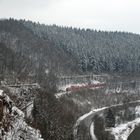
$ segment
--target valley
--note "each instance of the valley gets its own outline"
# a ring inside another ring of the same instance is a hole
[[[100,31],[89,29],[81,29],[69,27],[63,27],[55,25],[47,25],[24,20],[18,20],[12,18],[8,19],[0,20],[0,94],[1,98],[0,107],[0,133],[0,139],[15,140],[24,140],[28,139],[35,140],[135,140],[134,136],[139,137],[138,133],[140,122],[140,62],[139,64],[140,56],[140,37],[138,34],[123,32],[114,32]],[[5,103],[8,107],[5,110]],[[6,123],[5,119],[7,120],[8,124]]]

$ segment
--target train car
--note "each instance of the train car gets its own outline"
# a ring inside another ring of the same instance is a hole
[[[96,83],[98,84],[94,84],[84,85],[78,86],[74,85],[76,86],[71,86],[67,88],[66,87],[66,91],[75,91],[83,89],[94,88],[107,86],[106,85],[105,83]]]

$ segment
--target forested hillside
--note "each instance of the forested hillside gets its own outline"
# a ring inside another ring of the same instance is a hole
[[[68,52],[70,54],[76,57],[78,61],[78,67],[82,71],[87,72],[85,71],[94,72],[139,72],[140,70],[140,66],[139,62],[140,58],[140,36],[135,34],[128,33],[122,32],[105,32],[87,29],[87,30],[83,29],[71,28],[63,27],[59,27],[55,25],[51,26],[48,26],[40,24],[33,23],[29,21],[28,22],[24,21],[20,22],[25,24],[24,25],[33,31],[37,36],[41,38],[45,38],[53,42],[56,48],[62,48]]]
[[[25,57],[30,60],[35,67],[36,68],[32,69],[32,73],[30,74],[37,75],[41,73],[44,73],[47,69],[51,69],[55,70],[56,73],[61,72],[59,73],[69,72],[73,70],[77,71],[76,70],[76,61],[77,61],[74,57],[70,55],[62,48],[55,48],[54,43],[55,42],[51,42],[47,39],[41,38],[34,34],[33,31],[24,26],[22,22],[12,19],[8,19],[10,20],[1,20],[0,23],[0,42],[2,42],[6,47],[11,49],[14,52],[20,54],[20,55]]]
[[[87,29],[80,29],[64,27],[60,27],[55,25],[50,26],[29,21],[21,20],[7,19],[9,20],[0,20],[0,42],[1,42],[16,53],[20,54],[28,59],[35,65],[36,69],[32,70],[33,73],[36,73],[41,70],[44,72],[47,69],[52,69],[56,72],[60,74],[82,73],[89,72],[97,73],[104,72],[139,72],[140,70],[140,62],[139,64],[140,56],[140,36],[135,34],[130,33],[118,32],[105,32]]]
[[[34,67],[31,61],[19,53],[15,53],[12,49],[6,47],[8,46],[4,45],[6,44],[0,43],[0,75],[2,79],[7,78],[12,81],[12,80],[16,80],[15,79],[14,77],[18,78],[17,79],[22,81],[23,80],[27,79],[28,75],[33,72]]]
[[[18,106],[22,108],[22,106],[28,110],[32,116],[26,120],[33,127],[40,130],[43,138],[45,139],[70,140],[74,139],[75,135],[80,136],[80,140],[84,139],[88,140],[90,137],[89,131],[85,131],[87,126],[89,128],[88,124],[80,123],[74,127],[77,119],[82,115],[94,108],[95,109],[106,106],[110,106],[116,104],[128,103],[130,101],[134,101],[139,99],[139,84],[137,87],[135,79],[132,75],[128,76],[123,75],[124,73],[136,74],[140,72],[140,35],[122,32],[106,32],[87,29],[81,29],[57,26],[55,25],[44,25],[39,23],[35,23],[30,21],[10,19],[0,20],[0,77],[1,87],[5,88],[5,92],[9,91],[8,93]],[[94,77],[95,75],[95,79],[89,81],[90,75]],[[107,80],[99,81],[100,77],[104,79],[104,75]],[[73,82],[72,77],[79,79]],[[70,87],[74,89],[69,91],[66,91]],[[73,130],[78,131],[74,135]],[[60,79],[63,84],[59,85]],[[116,75],[111,76],[112,73],[116,73]],[[134,85],[132,89],[130,85]],[[73,90],[78,86],[77,90]],[[80,88],[82,87],[87,87],[84,89]],[[65,87],[68,83],[68,88]],[[128,81],[130,84],[126,85]],[[65,90],[61,90],[61,89],[65,88]],[[61,96],[55,96],[57,95],[63,95]],[[30,105],[32,108],[29,109]]]

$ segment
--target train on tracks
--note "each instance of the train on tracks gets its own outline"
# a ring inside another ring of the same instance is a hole
[[[80,85],[73,85],[69,87],[66,88],[66,91],[76,91],[84,89],[88,89],[92,88],[90,89],[95,88],[100,88],[106,86],[106,84],[104,83],[96,83],[98,84],[94,84]]]

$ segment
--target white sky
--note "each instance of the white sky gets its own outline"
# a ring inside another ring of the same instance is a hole
[[[139,33],[140,35],[140,0],[0,0],[0,18],[6,18],[13,17],[19,19],[28,19],[34,21],[38,21],[41,23],[49,24],[53,24],[69,26],[89,28],[100,30],[116,31],[126,31],[130,32]]]

